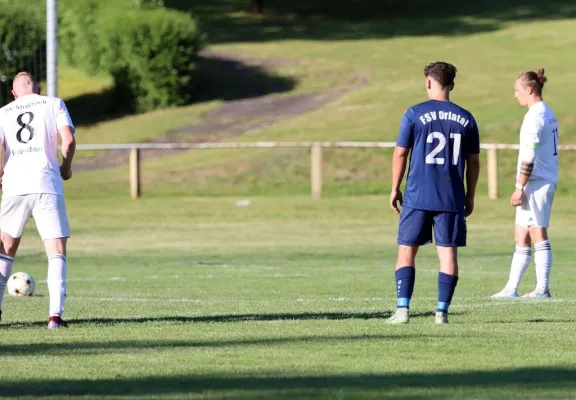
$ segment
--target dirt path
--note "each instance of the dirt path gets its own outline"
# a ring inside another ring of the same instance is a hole
[[[198,143],[226,141],[300,115],[314,111],[340,97],[344,94],[365,85],[369,80],[367,75],[351,71],[348,78],[353,79],[343,79],[347,84],[334,88],[322,93],[295,95],[273,93],[254,97],[226,100],[221,105],[205,114],[193,124],[183,126],[164,135],[149,141],[151,143],[160,143],[181,142]],[[128,151],[101,151],[93,156],[78,158],[75,163],[75,170],[80,171],[93,170],[120,166],[128,163]],[[276,59],[242,58],[232,54],[216,53],[211,52],[202,54],[204,58],[217,59],[220,64],[225,63],[235,70],[246,68],[257,68],[265,71],[288,61]],[[182,150],[147,150],[142,153],[143,159],[168,155]],[[239,86],[244,83],[238,82]]]

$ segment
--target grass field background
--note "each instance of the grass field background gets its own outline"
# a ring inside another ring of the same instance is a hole
[[[424,247],[418,256],[416,286],[412,308],[414,318],[408,326],[387,326],[383,323],[395,307],[393,274],[397,217],[389,210],[390,149],[332,149],[323,151],[324,199],[315,202],[309,198],[309,152],[305,149],[188,151],[143,160],[143,198],[135,202],[128,198],[128,171],[126,159],[108,168],[78,171],[65,186],[73,235],[69,245],[68,330],[47,331],[46,259],[31,220],[13,270],[30,272],[37,280],[37,294],[30,298],[6,298],[0,333],[0,396],[11,397],[264,399],[323,398],[338,399],[571,399],[576,398],[575,304],[573,272],[573,203],[576,153],[560,152],[560,182],[550,232],[553,250],[552,299],[539,301],[496,301],[488,298],[505,284],[511,259],[514,210],[507,204],[514,182],[516,152],[500,151],[500,200],[487,200],[485,152],[476,211],[469,221],[469,246],[460,252],[461,272],[448,326],[435,326],[437,264],[434,247]],[[472,111],[480,126],[482,143],[515,143],[524,113],[513,97],[513,81],[520,71],[545,67],[549,78],[544,94],[560,120],[561,144],[576,143],[572,93],[576,90],[573,47],[576,40],[576,10],[571,1],[485,1],[481,4],[449,1],[443,3],[382,1],[310,0],[300,6],[269,0],[264,16],[248,15],[245,0],[196,1],[190,10],[206,29],[209,53],[259,62],[266,68],[249,66],[232,75],[226,64],[203,55],[199,61],[199,78],[205,89],[194,104],[138,115],[110,115],[110,76],[90,76],[61,64],[59,89],[77,120],[79,144],[165,141],[169,132],[192,124],[254,122],[259,128],[240,133],[227,130],[176,136],[178,141],[394,141],[403,111],[424,98],[422,67],[443,58],[459,68],[453,100]],[[230,101],[256,98],[245,88],[255,86],[271,99],[339,92],[334,101],[315,110],[263,126],[259,116],[211,119],[209,114]],[[532,265],[520,292],[532,291],[535,278]],[[190,2],[165,0],[167,5],[188,11]],[[94,152],[79,152],[78,158],[100,157]],[[238,207],[236,200],[251,200],[250,206]]]
[[[449,2],[439,8],[421,0],[415,8],[392,2],[385,9],[375,1],[352,2],[341,0],[330,3],[318,0],[310,2],[308,7],[286,7],[272,0],[265,17],[245,14],[246,2],[242,0],[196,1],[191,9],[207,33],[208,52],[251,60],[266,60],[263,67],[228,68],[202,55],[199,61],[199,78],[203,90],[195,104],[134,116],[113,116],[105,112],[111,81],[106,77],[88,77],[64,65],[60,72],[60,93],[78,113],[80,143],[119,143],[168,140],[165,134],[183,126],[204,123],[259,122],[264,116],[210,118],[207,113],[216,110],[228,100],[253,99],[261,92],[271,98],[340,92],[345,93],[320,109],[283,120],[278,123],[238,133],[224,128],[209,134],[184,134],[177,137],[178,141],[395,141],[401,115],[407,107],[425,99],[422,68],[431,61],[446,60],[455,64],[459,70],[452,99],[473,112],[479,124],[482,143],[516,143],[521,122],[526,110],[518,106],[513,94],[514,78],[523,70],[545,67],[549,78],[544,96],[559,118],[561,144],[575,143],[576,133],[572,96],[576,88],[576,74],[572,67],[570,50],[576,40],[573,4],[559,0],[546,3],[513,1],[506,5],[490,1],[477,8],[458,2]],[[305,150],[278,149],[267,150],[191,151],[145,160],[143,173],[146,195],[163,194],[197,195],[304,194],[309,190],[309,156]],[[388,190],[390,175],[390,150],[341,149],[324,151],[325,195],[378,194]],[[104,196],[127,193],[127,165],[78,176],[68,189],[71,195]],[[576,152],[562,152],[559,193],[573,194]],[[516,153],[504,150],[500,155],[501,190],[508,191],[515,174]],[[188,3],[174,0],[166,4],[186,9]],[[247,86],[257,88],[255,93],[245,93]],[[483,174],[481,190],[487,190]],[[93,118],[84,118],[87,108]],[[95,155],[82,152],[78,157]]]
[[[45,261],[40,241],[34,237],[33,224],[28,227],[15,271],[27,271],[37,279],[37,294],[30,298],[7,298],[0,332],[0,395],[97,397],[243,399],[260,398],[432,398],[437,399],[572,398],[576,395],[575,312],[572,249],[575,229],[566,210],[571,200],[559,198],[553,218],[551,237],[555,257],[551,283],[552,299],[540,301],[492,300],[488,296],[501,289],[506,280],[512,252],[513,209],[504,202],[480,199],[475,215],[469,219],[469,246],[460,252],[461,278],[455,295],[449,326],[435,326],[437,264],[434,247],[424,247],[419,255],[411,324],[404,326],[386,326],[383,322],[395,307],[394,263],[396,218],[381,197],[347,197],[316,201],[292,195],[291,197],[254,197],[250,206],[238,207],[232,198],[201,198],[179,197],[115,202],[113,207],[100,200],[71,200],[68,207],[74,234],[70,242],[67,317],[71,323],[68,330],[48,331],[45,325],[48,304]],[[533,290],[534,272],[531,266],[520,292]]]

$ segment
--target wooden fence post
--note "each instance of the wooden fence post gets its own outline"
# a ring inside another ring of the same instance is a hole
[[[322,148],[320,143],[313,143],[311,151],[311,190],[313,199],[320,199],[322,194]]]
[[[140,169],[140,149],[136,148],[132,148],[130,151],[129,165],[130,183],[130,195],[132,199],[136,199],[140,197],[141,192]]]
[[[488,176],[488,194],[490,199],[498,199],[498,149],[495,147],[492,148],[488,149],[488,164],[487,168]]]

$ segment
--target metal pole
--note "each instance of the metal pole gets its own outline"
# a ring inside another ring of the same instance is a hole
[[[46,0],[46,15],[47,19],[46,30],[47,28],[46,37],[47,59],[47,95],[57,97],[57,16],[57,0]]]

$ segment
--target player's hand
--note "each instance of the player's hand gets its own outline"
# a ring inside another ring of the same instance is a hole
[[[466,217],[470,216],[473,212],[474,208],[474,198],[472,197],[468,197],[468,195],[465,199],[465,215]]]
[[[63,180],[69,180],[72,176],[72,171],[70,168],[66,168],[62,166],[60,168],[60,173]]]
[[[514,193],[512,194],[511,199],[511,205],[515,207],[520,206],[524,197],[524,191],[519,189],[516,189]]]
[[[390,205],[393,211],[397,213],[399,215],[400,211],[398,204],[398,202],[401,207],[403,204],[403,197],[402,192],[398,190],[399,191],[392,191],[391,195],[390,196]]]

